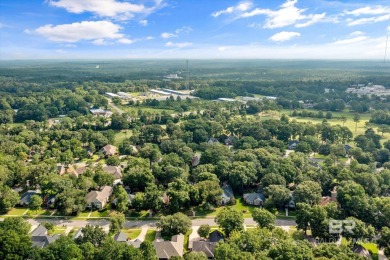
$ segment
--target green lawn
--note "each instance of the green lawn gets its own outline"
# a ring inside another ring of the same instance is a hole
[[[252,216],[251,214],[256,207],[250,205],[246,205],[241,196],[235,196],[236,204],[232,206],[230,207],[232,207],[243,213],[243,218],[248,218]],[[197,206],[194,210],[196,211],[196,216],[200,216],[213,217],[217,215],[219,211],[220,211],[225,207],[223,206],[210,210],[205,210]]]
[[[109,217],[110,210],[109,209],[105,209],[101,211],[93,211],[90,216],[91,217]]]
[[[141,229],[123,229],[122,232],[126,233],[128,238],[128,239],[132,240],[138,237],[141,232]]]
[[[188,251],[189,237],[192,232],[192,229],[191,229],[189,230],[188,230],[184,237],[184,252],[187,252]]]
[[[6,214],[4,215],[15,215],[22,216],[24,213],[28,208],[14,208]]]
[[[133,210],[131,211],[126,214],[126,217],[137,218],[148,218],[149,216],[149,211],[145,210],[143,210],[139,212],[133,211]]]
[[[85,212],[81,212],[78,216],[79,217],[88,217],[88,216],[90,212],[91,211],[83,211]]]
[[[361,245],[369,251],[371,255],[373,260],[378,260],[379,256],[378,255],[378,248],[376,244],[374,243],[361,243]]]
[[[51,235],[60,234],[60,235],[65,233],[66,229],[66,227],[63,227],[55,226],[54,229],[49,231],[49,235]]]
[[[159,113],[161,114],[164,111],[169,114],[178,113],[173,110],[169,109],[162,109],[146,107],[125,106],[117,106],[121,109],[126,112],[132,114],[130,113],[138,115],[138,110],[140,109],[144,112],[148,112],[156,114]]]
[[[53,212],[52,210],[48,210],[42,209],[40,210],[29,210],[26,214],[26,215],[31,216],[50,216]]]
[[[145,241],[153,242],[155,240],[157,231],[155,230],[153,230],[149,229],[149,231],[148,229],[145,237]]]
[[[122,131],[118,131],[115,136],[114,146],[115,144],[115,146],[119,146],[124,140],[130,137],[131,137],[132,133],[132,131],[130,130],[124,130]]]

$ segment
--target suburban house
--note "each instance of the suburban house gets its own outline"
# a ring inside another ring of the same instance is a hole
[[[127,234],[121,231],[122,232],[118,232],[114,237],[114,241],[119,242],[126,242],[127,240]]]
[[[92,191],[87,194],[85,198],[85,199],[87,203],[87,207],[92,208],[100,209],[104,208],[106,204],[107,204],[112,193],[113,189],[111,186],[104,186],[99,190],[101,191]]]
[[[53,236],[48,235],[48,231],[44,226],[40,225],[31,233],[32,246],[33,245],[34,247],[43,248],[47,246],[52,243],[59,238],[59,235],[57,234]]]
[[[129,206],[130,206],[135,196],[135,194],[133,194],[127,193],[129,200]],[[117,200],[117,198],[116,198],[112,201],[112,205],[116,206]]]
[[[295,150],[297,146],[299,143],[299,141],[295,140],[291,140],[293,141],[289,141],[288,144],[288,149],[291,150]]]
[[[20,198],[19,204],[22,206],[28,206],[31,200],[31,197],[35,195],[40,195],[40,193],[38,191],[34,190],[30,190],[21,195],[21,200]]]
[[[214,138],[215,137],[210,137],[207,142],[209,144],[219,143],[218,139]]]
[[[218,243],[214,242],[204,241],[200,240],[198,241],[193,241],[192,246],[192,251],[195,252],[203,252],[209,260],[214,258],[214,254],[215,248]]]
[[[232,135],[228,137],[224,140],[225,145],[229,146],[233,146],[234,142],[234,138],[235,139],[237,138],[235,137]]]
[[[122,178],[122,174],[121,167],[117,166],[105,166],[104,168],[103,166],[103,171],[106,173],[113,175],[115,178],[115,180],[120,179]]]
[[[142,243],[142,241],[138,239],[133,240],[127,241],[127,245],[132,246],[136,248],[140,248],[140,247]]]
[[[255,193],[247,193],[243,195],[243,198],[246,203],[250,205],[258,206],[262,206],[265,201],[265,196],[261,193],[257,192]]]
[[[337,186],[335,186],[331,192],[331,196],[326,196],[322,197],[319,204],[322,206],[324,206],[332,202],[337,202]]]
[[[225,184],[226,185],[222,186],[223,194],[221,196],[221,203],[222,205],[226,205],[230,202],[232,197],[234,198],[233,190],[232,189],[229,185]]]
[[[171,241],[157,240],[153,242],[154,247],[156,251],[156,254],[159,259],[169,259],[174,256],[182,257],[183,256],[184,246],[184,236],[183,234],[179,234],[174,236],[171,238]]]
[[[194,167],[198,165],[199,165],[200,161],[201,154],[200,156],[200,154],[198,155],[194,155],[191,161],[191,165]]]
[[[362,246],[357,244],[358,245],[355,245],[352,249],[352,251],[356,254],[357,254],[362,257],[369,259],[373,259],[372,258],[369,252],[369,251]]]
[[[107,145],[102,148],[101,150],[104,155],[108,157],[111,156],[116,155],[117,153],[117,147],[112,145],[107,144]]]
[[[98,108],[100,109],[90,109],[91,114],[93,114],[95,116],[102,116],[107,118],[111,117],[113,113],[111,113],[113,112],[109,110],[105,110]]]
[[[208,238],[210,242],[217,242],[222,241],[224,240],[224,236],[220,231],[216,230],[215,230],[209,234],[209,238]]]

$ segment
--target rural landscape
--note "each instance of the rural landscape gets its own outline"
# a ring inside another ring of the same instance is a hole
[[[390,258],[390,64],[389,60],[390,8],[388,1],[228,0],[224,1],[192,0],[28,0],[14,1],[0,1],[0,260],[166,260],[364,260],[385,260]]]

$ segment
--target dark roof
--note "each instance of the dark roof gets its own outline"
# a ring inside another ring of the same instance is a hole
[[[352,249],[353,252],[361,256],[366,257],[370,257],[370,254],[367,249],[366,250],[363,246],[359,245],[355,245]]]
[[[126,242],[127,240],[127,234],[123,232],[121,232],[117,233],[114,237],[114,240],[117,242]]]
[[[47,235],[48,230],[43,226],[41,225],[39,225],[31,234],[32,237],[42,236]]]
[[[212,231],[209,235],[209,242],[218,242],[222,240],[222,241],[224,240],[224,236],[223,235],[220,231],[216,230]]]
[[[215,248],[218,243],[217,242],[201,241],[193,241],[193,244],[192,251],[197,252],[203,252],[207,257],[208,258],[214,258],[214,254]]]
[[[32,246],[40,248],[43,248],[47,246],[51,243],[52,243],[56,240],[57,240],[59,236],[51,236],[46,235],[42,236],[35,236],[31,238],[32,242]]]
[[[248,201],[252,201],[252,202],[256,200],[257,199],[261,199],[264,203],[265,199],[265,196],[261,193],[246,193],[248,194],[244,194],[243,196],[246,202],[248,199]]]
[[[225,185],[222,187],[223,193],[221,196],[222,198],[222,202],[226,204],[227,203],[230,201],[231,197],[234,197],[233,191],[231,187],[229,185]]]
[[[31,197],[34,195],[38,195],[40,194],[36,191],[28,191],[23,194],[22,195],[20,201],[20,202],[25,204],[29,204],[31,200]]]

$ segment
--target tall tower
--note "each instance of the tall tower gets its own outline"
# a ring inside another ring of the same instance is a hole
[[[186,60],[186,85],[185,83],[186,90],[189,90],[189,62],[190,61]]]

